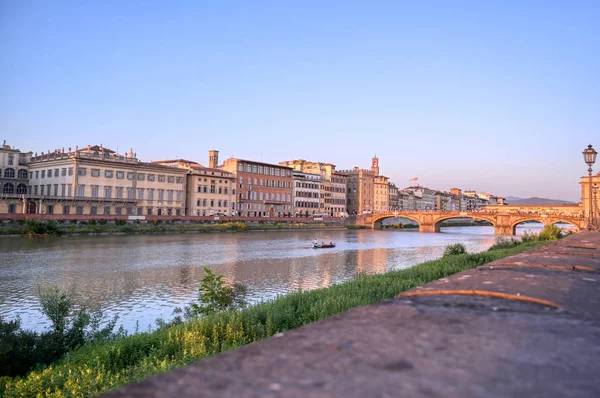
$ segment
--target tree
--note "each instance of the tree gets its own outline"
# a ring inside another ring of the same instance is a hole
[[[243,307],[247,304],[245,297],[247,293],[247,288],[243,285],[238,283],[228,284],[223,280],[224,276],[215,274],[208,267],[202,267],[205,274],[198,289],[199,293],[199,299],[200,304],[193,303],[189,306],[196,315],[206,315],[230,309],[234,309]]]

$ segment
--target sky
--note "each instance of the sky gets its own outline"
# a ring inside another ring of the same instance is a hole
[[[221,161],[231,156],[277,163],[282,160],[301,159],[334,163],[338,169],[369,168],[373,154],[378,155],[381,171],[402,188],[417,176],[420,184],[436,189],[464,188],[507,196],[535,196],[580,201],[579,177],[588,173],[581,153],[589,143],[600,149],[600,1],[330,1],[145,1],[139,0],[90,2],[68,1],[1,0],[0,13],[0,138],[21,150],[39,152],[57,148],[100,144],[124,152],[132,147],[142,161],[184,157],[206,165],[209,149],[219,149]]]

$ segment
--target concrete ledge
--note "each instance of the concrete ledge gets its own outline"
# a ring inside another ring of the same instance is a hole
[[[108,394],[107,397],[371,397],[546,397],[561,396],[600,397],[600,255],[600,233],[581,233],[532,251],[507,258],[426,285],[411,292],[437,292],[453,290],[479,290],[525,296],[555,302],[558,309],[532,302],[474,295],[440,295],[404,296],[375,305],[362,307],[191,365]],[[564,268],[532,267],[527,264],[560,265]],[[574,265],[585,265],[589,270],[568,269]]]

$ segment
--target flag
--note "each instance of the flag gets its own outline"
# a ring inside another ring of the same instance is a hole
[[[414,177],[416,178],[409,179],[409,181],[417,181],[418,179],[418,177]]]

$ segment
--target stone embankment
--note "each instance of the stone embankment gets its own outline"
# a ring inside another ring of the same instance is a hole
[[[376,305],[361,307],[338,315],[191,365],[108,394],[108,397],[387,397],[552,397],[557,396],[600,397],[600,233],[581,233],[547,245],[433,282],[400,294],[397,298]]]

